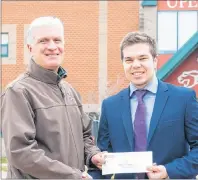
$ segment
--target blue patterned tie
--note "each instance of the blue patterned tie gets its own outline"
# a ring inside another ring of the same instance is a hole
[[[147,91],[145,90],[136,90],[135,92],[136,98],[137,96],[138,103],[135,115],[134,124],[134,135],[135,145],[134,150],[137,152],[142,151],[146,151],[147,141],[147,137],[146,120],[146,109],[145,105],[143,101],[143,98]],[[135,175],[137,175],[137,179],[144,179],[145,177],[145,173],[139,173]]]

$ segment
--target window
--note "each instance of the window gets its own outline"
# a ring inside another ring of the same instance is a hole
[[[158,35],[157,33],[158,49],[160,54],[170,54],[174,53],[185,44],[194,33],[198,31],[198,12],[196,11],[159,11],[158,14]]]
[[[176,51],[177,49],[177,14],[173,12],[165,13],[167,12],[160,12],[158,16],[158,47],[159,51],[166,51],[164,52],[171,51]]]
[[[1,33],[1,57],[8,57],[8,33]]]
[[[198,22],[197,17],[197,12],[193,11],[189,12],[178,12],[178,31],[179,29],[178,34],[178,48],[182,47],[190,38],[197,30],[197,24],[198,26],[197,20]]]

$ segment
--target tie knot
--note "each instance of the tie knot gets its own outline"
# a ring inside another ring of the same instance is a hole
[[[147,90],[136,90],[135,93],[136,96],[139,102],[140,99],[142,101],[145,94],[146,94]]]

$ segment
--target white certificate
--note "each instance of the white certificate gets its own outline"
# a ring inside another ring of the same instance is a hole
[[[152,165],[153,163],[152,152],[150,151],[146,151],[148,152],[134,152],[116,153],[108,153],[104,155],[105,160],[105,164],[102,165],[102,174],[104,175],[108,174],[127,173],[137,173],[148,172],[146,169],[147,167]]]

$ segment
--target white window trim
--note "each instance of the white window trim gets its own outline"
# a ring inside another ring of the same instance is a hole
[[[23,62],[26,66],[28,64],[30,57],[27,47],[26,40],[27,35],[27,31],[29,27],[29,24],[24,24],[24,57],[22,58],[24,58]]]
[[[168,12],[166,13],[171,12],[176,12],[177,13],[177,50],[175,51],[171,50],[173,51],[169,50],[171,51],[160,51],[159,49],[159,54],[172,54],[176,53],[179,49],[179,45],[178,44],[179,40],[178,39],[179,38],[178,35],[179,37],[178,30],[178,12],[183,12],[181,11],[186,12],[188,11],[186,10],[181,10],[169,11],[159,10],[157,13],[157,20],[158,18],[158,14],[161,12]],[[157,44],[158,42],[158,34],[159,36],[158,32],[159,33],[158,25],[159,25],[157,21]],[[192,10],[192,11],[196,11],[197,12],[197,16],[198,16],[198,12],[196,10]],[[198,21],[197,23],[197,31],[198,29]]]
[[[173,53],[177,51],[177,27],[178,28],[176,23],[175,26],[176,24],[176,28],[174,32],[176,36],[175,39],[176,37],[175,41],[176,39],[176,44],[174,45],[176,45],[175,49],[176,47],[175,51],[174,49],[168,49],[170,50],[164,49],[160,49],[159,46],[160,42],[159,44],[159,14],[164,13],[176,15],[176,20],[175,18],[177,24],[177,12],[175,11],[158,11],[157,16],[158,16],[157,19],[157,40],[159,52],[159,54],[166,54]],[[168,37],[168,34],[167,35]]]
[[[17,25],[15,24],[2,24],[2,33],[8,33],[9,37],[8,48],[8,57],[3,57],[1,58],[2,62],[2,64],[16,64],[16,45],[17,47],[16,40],[16,31]]]
[[[1,48],[4,46],[6,46],[7,47],[7,53],[6,54],[7,56],[5,56],[3,55],[2,51],[1,51],[1,58],[9,56],[9,51],[8,50],[9,50],[9,45],[8,45],[8,42],[9,42],[9,34],[7,32],[1,32],[1,38],[3,39],[1,40]],[[3,37],[3,35],[6,35],[7,36],[7,39],[6,42],[2,42],[5,41]],[[1,49],[1,50],[3,50]]]

